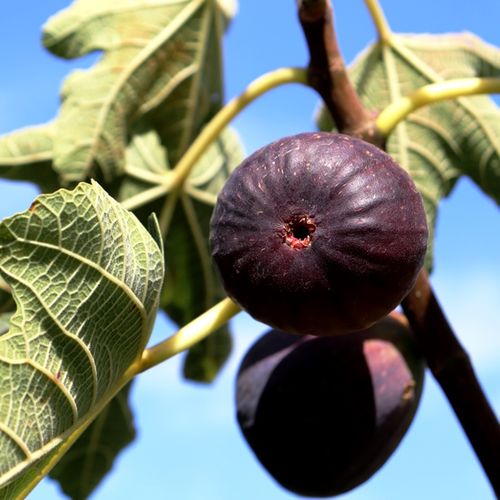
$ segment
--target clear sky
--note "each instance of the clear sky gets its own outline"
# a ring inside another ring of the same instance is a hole
[[[297,498],[280,488],[258,464],[240,435],[234,419],[233,394],[234,376],[238,363],[249,344],[267,328],[241,313],[233,323],[235,350],[218,379],[210,386],[187,383],[179,376],[180,356],[140,376],[135,384],[132,399],[139,437],[117,460],[113,471],[93,495],[94,499],[167,498],[178,500],[283,500]],[[436,244],[435,269],[432,279],[437,293],[451,322],[471,356],[483,385],[496,411],[500,413],[500,315],[500,209],[468,180],[462,180],[440,208]],[[473,454],[442,393],[428,373],[422,402],[412,427],[395,454],[375,476],[361,487],[341,497],[349,500],[451,499],[461,500],[494,498]],[[49,16],[70,3],[62,0],[3,2],[0,19],[0,134],[17,128],[50,120],[57,111],[60,83],[69,70],[90,63],[86,61],[69,62],[56,59],[40,47],[40,27]],[[300,66],[308,62],[304,41],[297,21],[294,0],[241,0],[240,9],[225,40],[226,94],[229,99],[263,72],[282,66]],[[462,2],[451,0],[408,2],[381,0],[394,32],[443,32],[472,31],[494,45],[500,45],[500,2],[493,0]],[[283,135],[315,129],[313,115],[319,101],[313,92],[297,85],[275,90],[250,107],[235,122],[248,152]],[[336,0],[334,4],[340,45],[348,62],[374,37],[374,31],[361,0]],[[36,193],[32,186],[0,181],[0,218],[28,207]],[[36,500],[61,498],[58,487],[46,479],[29,497]],[[157,341],[172,332],[172,326],[160,316],[152,340]]]

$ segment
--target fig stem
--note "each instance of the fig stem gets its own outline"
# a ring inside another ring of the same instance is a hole
[[[383,10],[378,0],[365,0],[365,4],[367,7],[377,32],[379,40],[382,44],[389,44],[392,36],[392,32],[387,21]]]
[[[389,104],[379,115],[376,120],[376,126],[379,132],[385,136],[388,136],[394,128],[412,112],[424,106],[445,100],[471,95],[482,94],[500,93],[500,78],[478,78],[471,78],[453,79],[430,84],[421,87],[409,95],[396,100]]]
[[[497,418],[481,388],[468,355],[456,337],[443,312],[432,289],[426,271],[421,271],[414,287],[402,304],[405,313],[416,336],[431,372],[443,390],[471,444],[496,494],[500,497],[500,477],[499,473],[500,455],[500,428]]]
[[[383,137],[376,137],[377,131],[374,125],[374,117],[363,105],[351,82],[340,51],[333,25],[333,11],[329,0],[303,0],[298,3],[298,15],[308,46],[310,59],[307,73],[309,85],[316,90],[322,98],[332,117],[339,132],[360,137],[378,146],[383,146]]]
[[[249,84],[247,88],[238,96],[234,98],[223,107],[202,130],[181,158],[173,170],[167,173],[164,177],[163,183],[142,192],[126,200],[122,204],[125,208],[132,210],[158,198],[176,189],[182,189],[183,184],[194,166],[206,150],[217,138],[225,127],[243,110],[256,99],[269,91],[284,84],[295,83],[307,85],[307,77],[306,70],[302,68],[287,67],[277,69],[262,75]]]
[[[226,298],[181,328],[172,336],[150,348],[144,350],[141,358],[133,370],[137,374],[142,372],[154,366],[191,347],[209,335],[222,326],[234,316],[241,311],[240,307],[230,299]]]

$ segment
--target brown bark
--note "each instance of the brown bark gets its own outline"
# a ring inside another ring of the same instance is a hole
[[[403,302],[403,309],[416,336],[429,368],[440,385],[459,420],[496,494],[500,497],[500,425],[478,381],[468,355],[459,342],[447,320],[434,294],[426,272],[422,270],[413,289]],[[375,116],[365,109],[350,80],[335,35],[332,10],[329,0],[298,0],[299,17],[309,50],[310,58],[308,69],[309,83],[321,96],[333,119],[339,132],[357,136],[385,149],[385,138],[378,134],[375,125]]]
[[[329,0],[299,0],[299,18],[308,46],[310,57],[308,68],[308,78],[310,86],[315,89],[322,98],[339,132],[360,137],[380,147],[384,146],[384,138],[377,133],[375,125],[375,115],[365,109],[349,78],[338,44],[334,29],[332,8]]]

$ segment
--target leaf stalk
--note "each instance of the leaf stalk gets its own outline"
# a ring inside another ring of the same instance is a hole
[[[188,349],[208,336],[222,326],[234,316],[241,311],[240,307],[230,299],[226,298],[181,328],[174,335],[154,346],[144,351],[142,357],[132,370],[137,374],[143,372],[174,356],[175,355]]]
[[[388,136],[398,124],[406,118],[412,112],[424,106],[439,102],[445,100],[480,94],[500,93],[500,78],[493,77],[489,78],[472,77],[472,78],[455,79],[429,84],[421,87],[409,95],[396,100],[387,106],[379,115],[376,120],[376,125],[379,132],[385,136]]]
[[[387,21],[384,13],[378,0],[365,0],[365,3],[368,9],[376,29],[380,43],[385,44],[389,44],[392,36],[392,32]]]
[[[272,71],[261,76],[252,82],[243,93],[234,98],[221,109],[201,132],[186,152],[179,161],[173,171],[173,177],[171,182],[172,189],[182,185],[190,173],[193,167],[203,154],[211,143],[215,141],[226,126],[244,109],[252,102],[262,95],[275,88],[284,84],[291,83],[300,83],[306,85],[307,83],[306,71],[301,68],[282,68]]]
[[[199,160],[206,150],[217,138],[226,126],[243,110],[256,99],[269,91],[284,84],[295,83],[307,85],[307,74],[304,68],[286,67],[274,70],[263,75],[256,79],[238,96],[234,98],[221,109],[204,128],[181,158],[169,175],[165,177],[164,182],[124,201],[122,205],[131,211],[176,189],[180,190],[195,164]]]

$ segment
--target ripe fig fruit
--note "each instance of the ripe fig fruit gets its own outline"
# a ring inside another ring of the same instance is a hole
[[[283,331],[318,335],[325,334],[332,335],[365,328],[384,316],[398,305],[411,288],[423,263],[427,242],[427,224],[421,197],[409,175],[381,150],[359,139],[340,134],[319,132],[300,134],[279,140],[255,152],[233,171],[221,191],[211,220],[210,241],[213,258],[227,293],[256,319]]]
[[[277,482],[287,489],[300,495],[316,497],[333,496],[350,490],[368,479],[386,462],[401,440],[413,419],[420,397],[423,381],[424,363],[416,348],[414,340],[407,326],[389,316],[365,330],[341,336],[298,336],[274,330],[262,336],[248,351],[238,371],[236,389],[237,418],[241,431],[258,459]]]

